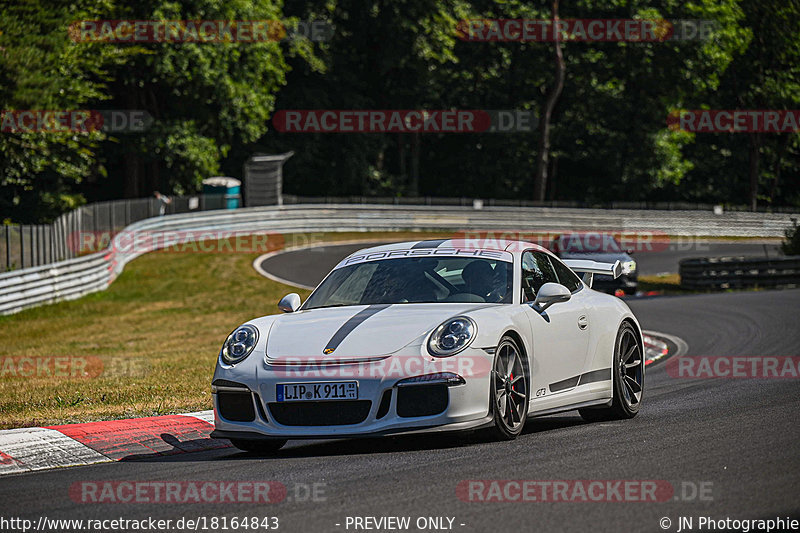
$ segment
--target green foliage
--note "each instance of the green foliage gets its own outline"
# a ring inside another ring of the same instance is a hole
[[[219,173],[220,164],[232,146],[253,142],[266,133],[278,90],[285,85],[287,66],[283,55],[288,50],[297,61],[314,61],[311,48],[306,43],[254,42],[217,43],[156,43],[143,45],[147,51],[116,70],[113,91],[115,103],[122,107],[147,110],[154,118],[154,128],[138,139],[127,138],[107,148],[110,154],[126,154],[128,159],[114,158],[121,163],[111,166],[112,175],[124,176],[124,188],[120,192],[127,196],[145,196],[155,187],[177,193],[197,193],[202,179]],[[118,8],[110,18],[132,18],[150,20],[279,20],[284,18],[279,4],[270,0],[236,0],[223,2],[200,0],[179,3],[160,0],[146,0],[137,3],[134,8]],[[143,179],[141,173],[132,172],[140,164],[145,166],[148,176]]]
[[[143,133],[21,133],[0,135],[0,208],[14,220],[27,222],[49,218],[82,201],[88,191],[91,200],[100,197],[145,196],[158,189],[174,193],[196,193],[203,178],[219,173],[220,165],[233,145],[251,143],[266,133],[277,92],[286,83],[286,54],[318,70],[323,68],[308,41],[241,43],[150,43],[137,45],[102,42],[74,42],[67,31],[72,22],[85,19],[114,20],[283,20],[281,5],[271,0],[186,1],[146,0],[133,4],[114,0],[68,3],[42,0],[15,0],[0,7],[0,104],[2,109],[48,109],[52,110],[103,109],[146,110],[153,118],[153,126]]]
[[[797,3],[778,0],[762,0],[755,2],[740,0],[732,9],[722,10],[712,2],[698,13],[723,21],[721,35],[731,43],[726,48],[732,56],[730,63],[715,79],[715,84],[685,98],[680,104],[687,108],[786,110],[800,108],[800,7]],[[707,134],[696,135],[694,145],[684,150],[684,157],[697,163],[682,184],[685,198],[693,200],[746,204],[754,191],[749,190],[749,165],[754,144],[759,163],[758,196],[760,203],[800,206],[800,133]]]
[[[95,17],[104,6],[103,2],[52,3],[44,0],[0,4],[0,110],[70,110],[83,109],[90,104],[108,98],[109,69],[137,53],[135,49],[124,50],[113,46],[94,44],[82,45],[70,40],[66,27],[74,20]],[[48,219],[83,202],[77,186],[90,176],[101,172],[97,149],[104,136],[101,132],[81,134],[65,133],[4,133],[0,134],[0,211],[17,220],[33,220]]]
[[[296,151],[286,168],[284,192],[304,195],[418,195],[531,199],[538,132],[506,134],[282,134],[270,128],[271,117],[277,109],[540,109],[554,73],[553,43],[469,42],[458,39],[458,21],[477,18],[548,18],[549,4],[507,0],[145,0],[82,0],[70,3],[41,0],[12,0],[0,6],[0,98],[1,109],[141,109],[153,116],[153,126],[142,134],[0,134],[0,207],[3,217],[18,221],[44,220],[85,200],[151,195],[153,190],[178,194],[196,192],[203,178],[220,173],[240,177],[243,163],[254,152]],[[561,3],[561,18],[646,19],[707,19],[716,23],[709,39],[656,42],[563,42],[566,80],[552,118],[549,199],[594,203],[629,200],[748,204],[752,195],[748,170],[754,157],[759,161],[755,193],[760,204],[800,206],[800,134],[690,133],[669,130],[666,116],[679,109],[798,109],[800,99],[800,9],[796,2],[732,0],[578,0]],[[67,25],[77,19],[181,19],[327,21],[335,28],[330,40],[317,43],[302,39],[261,43],[157,43],[145,44],[75,43],[68,38]]]

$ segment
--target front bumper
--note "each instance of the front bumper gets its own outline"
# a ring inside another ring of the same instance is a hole
[[[301,439],[350,437],[423,432],[454,431],[478,428],[491,423],[489,408],[489,388],[493,356],[484,350],[472,347],[450,358],[434,358],[425,353],[422,346],[408,346],[403,350],[378,361],[335,365],[304,364],[289,366],[267,364],[263,353],[255,352],[243,362],[231,367],[218,362],[213,382],[215,428],[212,437],[234,439]],[[277,402],[277,384],[327,382],[356,381],[358,385],[358,400],[291,402]],[[463,377],[460,383],[443,383],[442,375]],[[400,382],[420,376],[430,376],[426,381],[410,384]]]

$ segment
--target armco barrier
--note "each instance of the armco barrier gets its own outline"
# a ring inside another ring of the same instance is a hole
[[[558,231],[564,230],[649,231],[673,235],[768,237],[781,237],[785,229],[791,226],[790,214],[728,212],[721,215],[700,211],[658,211],[528,207],[490,207],[482,209],[457,206],[324,205],[317,204],[196,212],[144,219],[126,227],[122,233],[128,236],[137,232],[204,231],[235,231],[239,234],[265,232],[288,233],[294,232],[349,231],[440,230],[448,231],[473,230]],[[106,288],[124,268],[125,264],[143,252],[136,250],[129,250],[116,239],[113,247],[106,251],[57,263],[0,274],[0,314],[14,313],[26,308],[77,297]]]
[[[110,251],[99,253],[42,266],[0,274],[0,314],[11,314],[26,308],[59,301],[74,299],[89,293],[105,289],[113,279],[113,264]]]
[[[800,287],[800,256],[770,259],[741,257],[699,258],[684,259],[679,262],[679,271],[682,287],[694,290],[718,290],[759,287],[764,288],[780,288]]]

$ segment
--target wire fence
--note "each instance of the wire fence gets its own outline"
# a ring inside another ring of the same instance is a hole
[[[223,208],[223,195],[199,195],[186,197],[128,199],[87,204],[59,217],[51,224],[29,225],[4,225],[0,231],[0,271],[8,271],[50,264],[102,250],[119,231],[134,222],[156,216]]]
[[[471,206],[490,207],[539,207],[562,208],[611,209],[687,211],[751,212],[750,207],[742,205],[725,205],[682,202],[649,202],[645,201],[633,202],[607,202],[603,203],[576,201],[533,201],[522,199],[477,199],[465,197],[392,197],[363,196],[319,197],[298,196],[283,194],[282,205],[348,204],[375,205],[420,205],[443,206]],[[800,213],[800,207],[775,207],[759,206],[757,213]]]
[[[227,206],[224,194],[203,194],[194,196],[172,197],[168,201],[153,197],[92,203],[60,216],[52,224],[32,225],[4,225],[0,230],[0,271],[8,271],[56,263],[105,249],[115,235],[131,223],[156,216],[221,209]],[[699,216],[720,210],[720,206],[699,204],[673,203],[619,202],[607,205],[591,205],[578,202],[533,202],[521,200],[507,200],[460,198],[414,197],[303,197],[284,195],[278,205],[359,205],[464,207],[478,209],[485,207],[527,208],[540,207],[570,209],[580,208],[637,210],[643,213],[648,210],[676,210],[695,211]],[[744,212],[744,208],[725,206],[724,211],[729,214],[770,216]],[[775,209],[774,214],[794,212],[790,209]],[[733,220],[725,219],[729,224],[734,224]],[[753,225],[748,217],[747,224]]]

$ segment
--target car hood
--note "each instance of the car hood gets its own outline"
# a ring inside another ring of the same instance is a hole
[[[435,304],[410,304],[368,305],[313,309],[281,315],[274,320],[268,334],[266,349],[267,359],[272,363],[289,363],[301,361],[322,361],[361,360],[385,357],[401,349],[450,317],[495,304],[467,304],[439,303]]]

